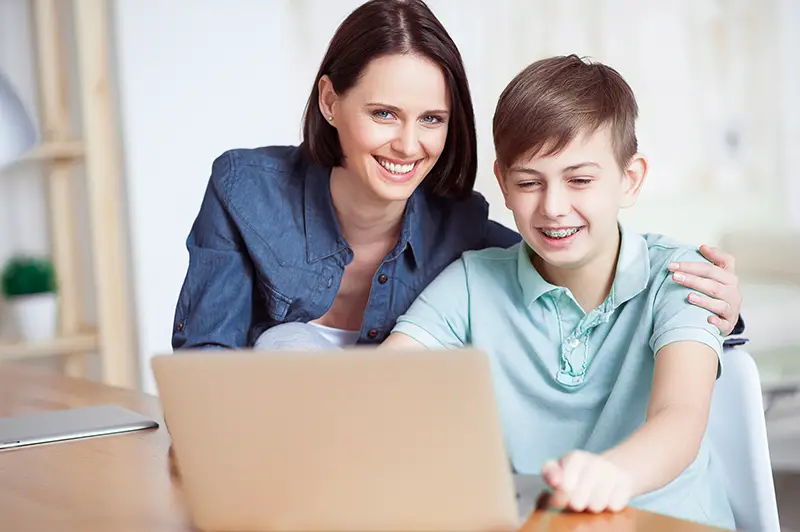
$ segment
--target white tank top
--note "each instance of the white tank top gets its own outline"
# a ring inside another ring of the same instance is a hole
[[[288,349],[321,349],[344,348],[355,344],[358,339],[360,331],[338,329],[314,323],[289,322],[272,327],[260,335],[255,344],[256,349],[273,349],[277,350]]]
[[[307,323],[315,328],[326,340],[338,347],[345,347],[353,345],[356,343],[361,332],[357,330],[349,330],[334,328],[311,322]]]

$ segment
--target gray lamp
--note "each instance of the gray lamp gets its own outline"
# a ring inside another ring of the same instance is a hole
[[[34,147],[38,140],[36,129],[33,122],[7,77],[0,70],[0,169],[15,161],[23,154]]]

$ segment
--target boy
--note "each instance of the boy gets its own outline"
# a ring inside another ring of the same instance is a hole
[[[552,503],[578,511],[620,510],[627,504],[717,526],[735,527],[716,459],[705,436],[711,394],[718,372],[722,341],[718,329],[708,321],[712,314],[686,301],[690,290],[668,279],[672,262],[704,260],[698,252],[658,236],[634,234],[618,225],[618,210],[633,205],[645,178],[648,162],[638,153],[634,124],[639,111],[631,89],[615,70],[571,56],[540,60],[522,71],[502,93],[494,115],[495,175],[524,241],[510,248],[467,252],[428,286],[395,327],[385,346],[459,347],[470,344],[485,351],[490,357],[509,455],[514,468],[521,473],[541,473],[553,490]]]

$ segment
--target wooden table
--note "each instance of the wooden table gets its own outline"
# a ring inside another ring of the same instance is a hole
[[[0,363],[0,416],[111,403],[151,416],[161,423],[161,429],[156,430],[80,440],[0,452],[0,530],[18,532],[129,532],[175,532],[193,530],[182,502],[180,486],[172,481],[168,466],[169,437],[163,424],[157,399],[137,392],[112,388],[89,381],[72,379],[26,367]],[[536,512],[520,532],[564,532],[568,531],[607,532],[710,532],[715,529],[629,508],[616,515],[559,514],[550,512]]]

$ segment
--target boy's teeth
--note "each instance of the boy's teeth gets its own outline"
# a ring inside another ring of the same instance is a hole
[[[388,170],[393,173],[400,174],[404,174],[410,172],[414,167],[416,163],[413,163],[402,165],[395,164],[390,162],[378,159],[378,163]]]
[[[552,238],[564,238],[572,235],[578,232],[581,228],[573,228],[569,229],[565,229],[553,230],[540,229],[544,234]]]

